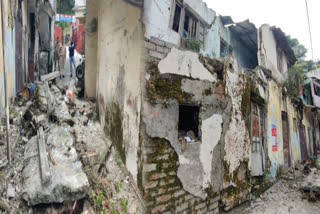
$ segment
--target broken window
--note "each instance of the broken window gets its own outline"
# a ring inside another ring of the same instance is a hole
[[[180,34],[180,35],[184,40],[189,39],[194,39],[199,40],[203,48],[204,42],[205,24],[200,22],[189,10],[185,9],[180,1],[176,0],[173,9],[173,11],[171,23],[171,28],[175,31]]]
[[[179,136],[179,140],[182,146],[182,152],[186,146],[185,144],[190,143],[192,143],[198,141],[199,135],[199,112],[200,108],[197,106],[184,105],[180,105],[179,108],[179,122],[178,126]]]
[[[313,82],[314,84],[313,83],[314,87],[314,92],[316,96],[320,96],[320,85],[319,85],[315,82]]]
[[[173,22],[172,29],[177,32],[179,32],[180,19],[181,13],[181,8],[177,3],[175,9],[173,20]]]
[[[232,55],[233,50],[231,46],[223,39],[221,37],[220,44],[220,57],[224,57],[227,56]]]

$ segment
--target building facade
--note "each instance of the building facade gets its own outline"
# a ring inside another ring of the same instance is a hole
[[[143,195],[149,213],[218,213],[220,208],[227,210],[247,200],[252,189],[252,182],[255,178],[266,176],[273,181],[282,167],[288,168],[310,157],[319,145],[318,115],[313,106],[293,102],[286,92],[284,85],[285,73],[296,61],[294,54],[290,48],[281,29],[267,25],[257,28],[247,20],[236,24],[229,16],[219,16],[202,1],[194,0],[184,0],[142,1],[136,0],[102,1],[87,0],[86,28],[86,95],[98,99],[100,120],[106,132],[121,155],[123,161],[136,182]]]

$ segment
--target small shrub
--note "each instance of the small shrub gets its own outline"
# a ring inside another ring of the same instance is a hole
[[[122,212],[124,214],[126,214],[128,210],[128,200],[125,198],[120,198],[121,213]]]
[[[186,48],[188,49],[199,53],[200,51],[200,41],[195,39],[187,39],[186,42]]]

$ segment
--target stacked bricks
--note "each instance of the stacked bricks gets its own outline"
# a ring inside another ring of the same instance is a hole
[[[147,213],[157,214],[155,213],[171,214],[189,213],[202,214],[204,213],[209,214],[215,214],[219,213],[218,202],[221,197],[217,194],[209,196],[204,200],[194,196],[183,189],[182,185],[177,176],[177,172],[179,164],[178,160],[178,156],[167,140],[158,138],[152,138],[145,143],[143,153],[143,164],[142,171],[143,175],[142,188],[147,207]]]
[[[145,48],[147,52],[147,55],[158,60],[160,60],[166,57],[166,56],[171,50],[171,48],[175,46],[175,45],[163,41],[154,37],[149,38],[151,39],[145,39],[144,44]]]

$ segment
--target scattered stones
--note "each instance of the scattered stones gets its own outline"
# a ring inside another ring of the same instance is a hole
[[[7,196],[8,199],[11,199],[15,197],[15,190],[14,186],[10,183],[8,183]]]

